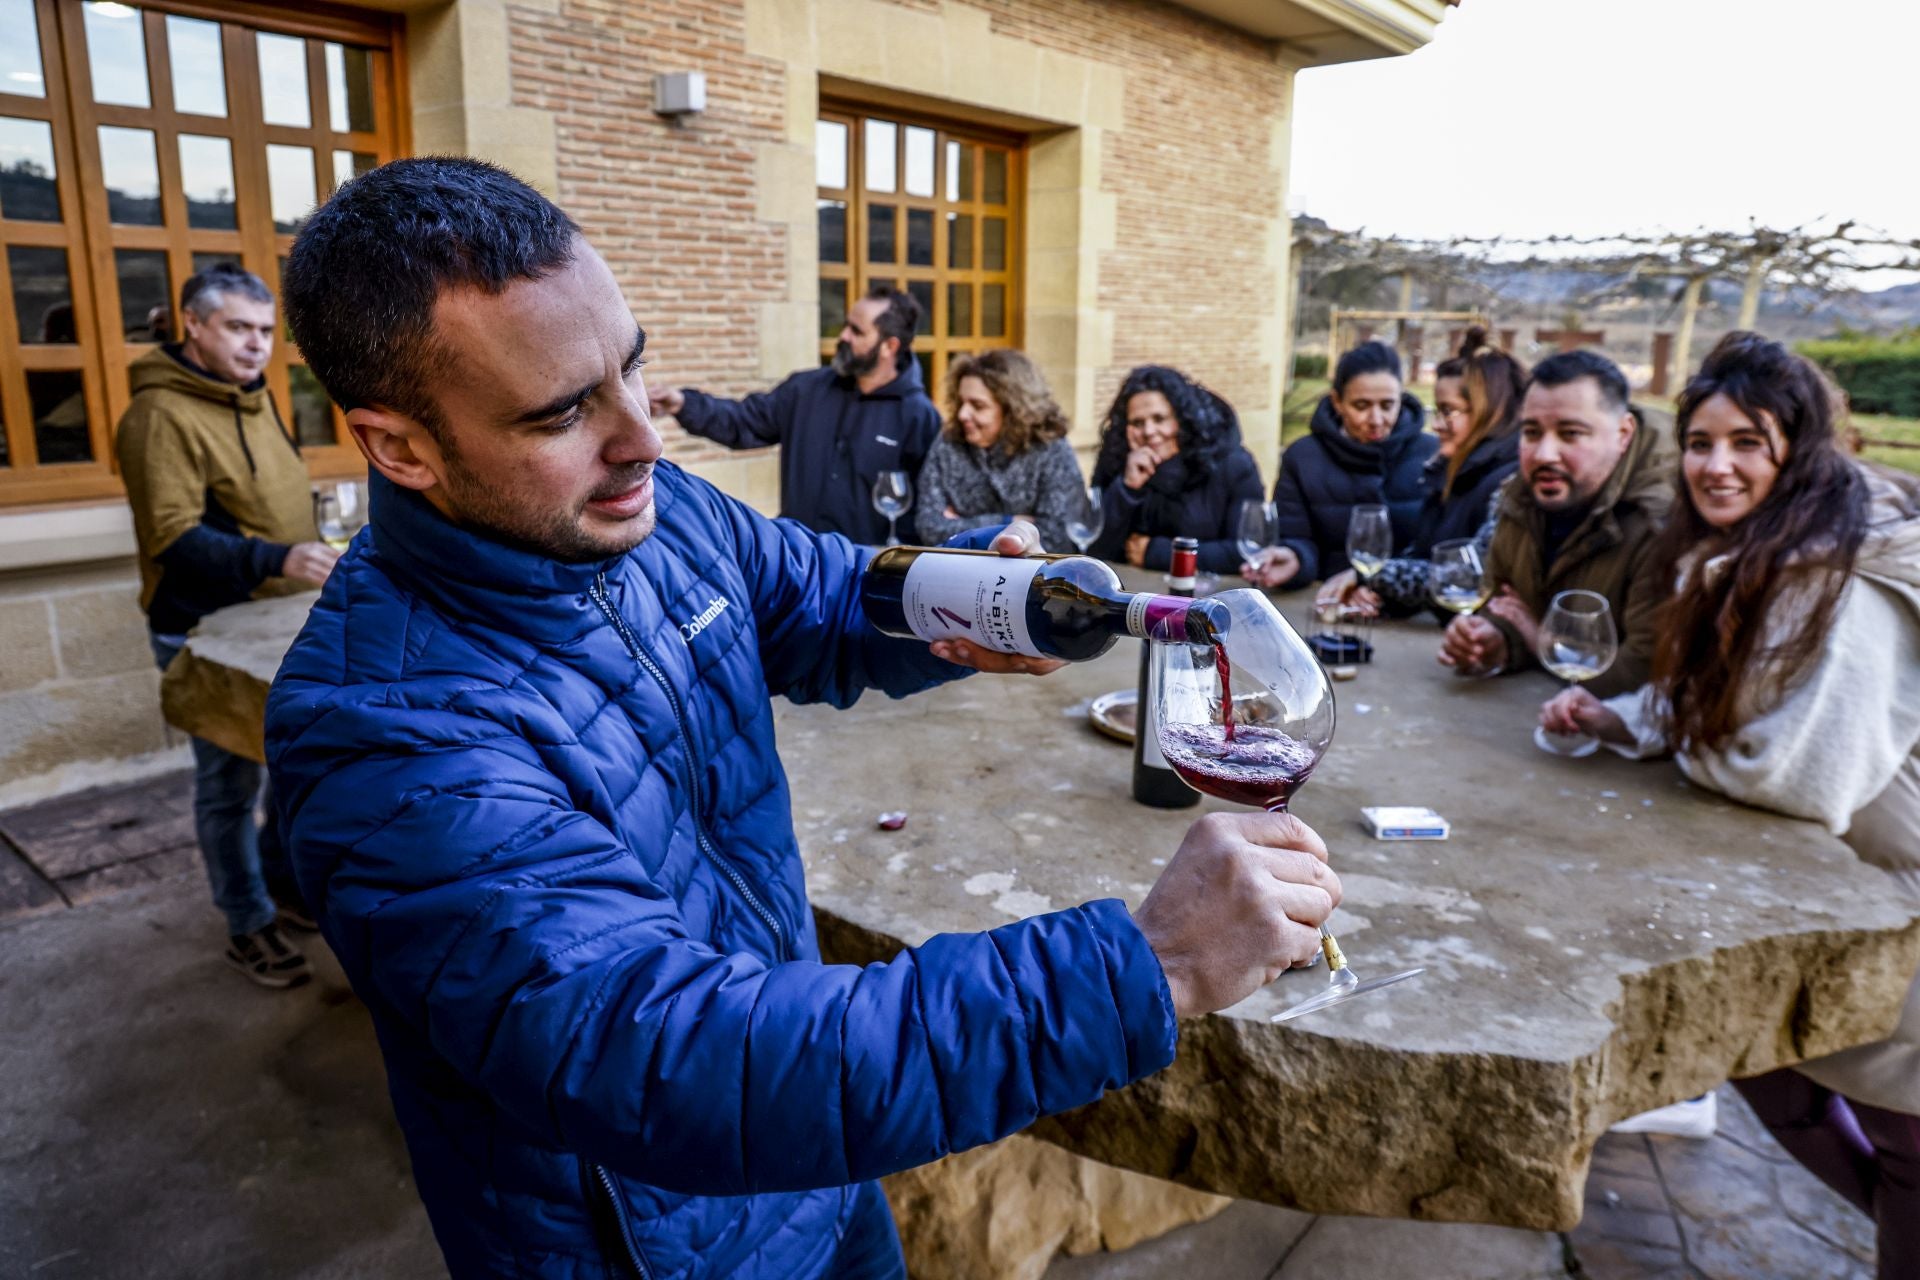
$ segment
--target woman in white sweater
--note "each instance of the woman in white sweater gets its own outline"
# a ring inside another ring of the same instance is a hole
[[[1892,878],[1893,887],[1920,905],[1920,485],[1849,458],[1836,443],[1831,389],[1808,361],[1753,333],[1733,333],[1717,346],[1679,400],[1678,419],[1685,483],[1662,549],[1674,570],[1676,594],[1662,612],[1652,684],[1605,702],[1574,688],[1546,703],[1540,719],[1549,732],[1593,732],[1621,753],[1645,758],[1672,752],[1689,780],[1740,801],[1820,822]],[[1790,1153],[1878,1222],[1880,1277],[1920,1277],[1920,982],[1913,984],[1892,1037],[1735,1084]]]

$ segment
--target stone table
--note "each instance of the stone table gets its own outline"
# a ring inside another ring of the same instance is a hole
[[[1579,1219],[1589,1154],[1610,1122],[1744,1076],[1884,1036],[1920,956],[1920,921],[1898,903],[1885,877],[1815,826],[1740,806],[1688,786],[1672,764],[1548,757],[1529,739],[1536,706],[1555,686],[1541,674],[1464,682],[1436,667],[1431,622],[1381,625],[1375,662],[1337,689],[1341,723],[1332,749],[1293,807],[1326,837],[1347,896],[1332,923],[1362,975],[1426,965],[1426,976],[1286,1026],[1267,1017],[1324,986],[1324,969],[1293,972],[1228,1012],[1187,1022],[1173,1067],[1084,1109],[1044,1121],[1033,1132],[1082,1155],[1206,1191],[1322,1212],[1568,1229]],[[939,932],[976,930],[1099,896],[1139,902],[1197,811],[1149,811],[1128,799],[1128,749],[1092,731],[1084,711],[1092,695],[1133,684],[1138,650],[1126,646],[1043,680],[976,678],[898,703],[873,694],[849,712],[779,704],[778,731],[823,945],[836,960],[876,960]],[[170,720],[255,755],[265,686],[309,601],[296,599],[245,604],[207,618],[165,680]],[[1376,843],[1357,824],[1367,804],[1431,804],[1454,823],[1447,843]],[[904,830],[879,831],[876,814],[907,810]],[[1305,601],[1282,601],[1297,621]]]

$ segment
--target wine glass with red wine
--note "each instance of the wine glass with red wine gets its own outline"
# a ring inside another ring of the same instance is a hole
[[[1225,608],[1224,623],[1213,644],[1160,643],[1153,646],[1160,747],[1170,767],[1194,790],[1228,801],[1283,813],[1331,743],[1336,717],[1333,690],[1323,666],[1263,592],[1243,588],[1215,595],[1212,602]],[[1363,983],[1352,971],[1332,934],[1322,925],[1322,948],[1329,965],[1330,990],[1274,1017],[1280,1022],[1419,974],[1418,969]]]

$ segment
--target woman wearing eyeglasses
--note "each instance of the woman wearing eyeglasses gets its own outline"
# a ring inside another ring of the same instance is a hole
[[[1457,355],[1436,366],[1433,425],[1439,448],[1421,472],[1425,493],[1414,535],[1400,556],[1389,561],[1364,588],[1350,568],[1328,579],[1317,594],[1320,604],[1345,603],[1365,615],[1409,616],[1430,605],[1427,557],[1437,542],[1475,537],[1484,553],[1493,528],[1489,516],[1499,489],[1518,469],[1518,424],[1528,370],[1511,355],[1487,343],[1487,331],[1477,326],[1467,329]]]

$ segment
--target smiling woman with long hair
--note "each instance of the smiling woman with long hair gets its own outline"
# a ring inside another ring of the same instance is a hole
[[[1736,800],[1821,822],[1920,905],[1920,483],[1847,457],[1835,436],[1834,393],[1810,362],[1755,334],[1736,332],[1717,345],[1678,402],[1683,494],[1659,547],[1677,588],[1659,616],[1652,684],[1603,703],[1575,688],[1545,705],[1541,723],[1552,732],[1593,732],[1628,755],[1650,756],[1672,750],[1691,781]],[[1880,1277],[1920,1276],[1920,983],[1915,983],[1891,1038],[1736,1083],[1783,1146],[1879,1224]]]
[[[1075,453],[1065,439],[1069,425],[1038,368],[1020,352],[1002,349],[954,358],[946,383],[951,416],[931,450],[921,474],[917,527],[922,540],[934,546],[970,528],[1006,523],[1017,516],[1035,522],[1047,549],[1064,550],[1070,543],[1066,525],[1082,498],[1081,477]]]

